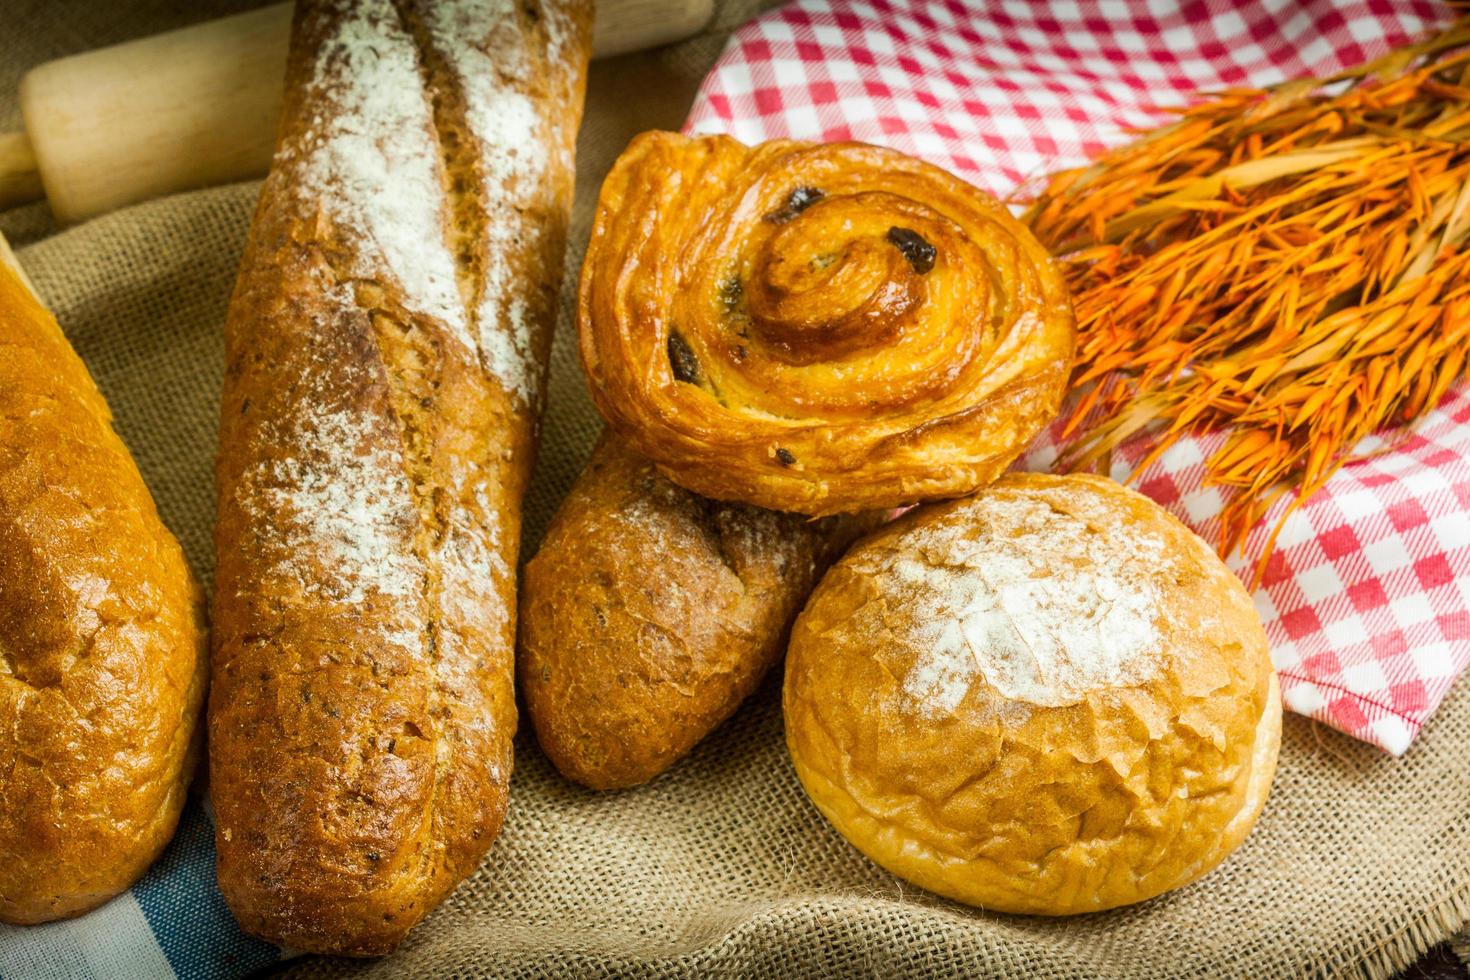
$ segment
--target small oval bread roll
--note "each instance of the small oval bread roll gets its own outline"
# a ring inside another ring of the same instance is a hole
[[[113,429],[108,406],[58,325],[6,261],[0,248],[0,923],[33,924],[81,914],[130,887],[172,837],[199,749],[196,724],[204,696],[205,662],[202,598],[178,543],[163,524],[135,462]]]
[[[800,780],[820,810],[860,850],[895,874],[942,895],[995,910],[1039,914],[1083,913],[1137,902],[1192,881],[1212,869],[1245,838],[1262,807],[1275,770],[1280,728],[1279,694],[1262,627],[1244,588],[1202,541],[1151,501],[1102,477],[1010,475],[977,496],[919,510],[856,545],[824,578],[792,630],[784,694],[788,745]]]
[[[565,776],[594,789],[623,788],[645,782],[665,770],[735,711],[782,654],[788,626],[828,562],[862,522],[857,518],[812,522],[803,517],[708,500],[672,484],[651,463],[606,434],[555,516],[539,551],[524,571],[520,616],[520,687],[543,750]]]

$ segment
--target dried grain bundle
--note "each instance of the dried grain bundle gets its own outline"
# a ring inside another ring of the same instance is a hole
[[[1282,495],[1295,490],[1293,509],[1324,483],[1371,433],[1420,416],[1464,373],[1470,326],[1470,24],[1463,17],[1438,35],[1331,78],[1297,80],[1267,89],[1230,90],[1179,113],[1180,119],[1081,168],[1053,175],[1025,215],[1035,232],[1061,259],[1075,298],[1079,339],[1072,397],[1064,415],[1064,466],[1094,467],[1127,439],[1147,432],[1154,443],[1136,473],[1184,436],[1227,427],[1225,444],[1206,461],[1206,483],[1234,489],[1222,514],[1218,545],[1225,554],[1242,546],[1250,529]]]

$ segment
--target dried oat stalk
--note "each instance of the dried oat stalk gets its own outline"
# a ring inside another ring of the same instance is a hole
[[[1155,437],[1146,465],[1188,434],[1224,427],[1229,437],[1206,464],[1206,482],[1231,488],[1217,545],[1226,553],[1239,548],[1266,510],[1285,493],[1295,490],[1294,509],[1348,459],[1363,438],[1386,426],[1408,422],[1433,406],[1464,371],[1470,339],[1470,38],[1470,17],[1440,34],[1334,78],[1298,80],[1265,90],[1231,90],[1181,112],[1179,120],[1082,168],[1055,174],[1031,203],[1026,217],[1040,238],[1061,256],[1076,303],[1079,339],[1074,398],[1063,423],[1070,442],[1062,461],[1076,469],[1097,465],[1127,439],[1146,432]]]

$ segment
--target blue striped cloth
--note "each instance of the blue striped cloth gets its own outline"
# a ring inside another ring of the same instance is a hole
[[[176,978],[232,980],[279,961],[284,954],[278,947],[244,936],[226,907],[215,880],[212,814],[197,793],[188,802],[173,841],[134,888],[90,913],[71,920],[30,927],[0,926],[0,980],[147,980]]]

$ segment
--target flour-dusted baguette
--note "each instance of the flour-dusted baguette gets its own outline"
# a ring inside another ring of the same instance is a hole
[[[233,912],[248,932],[297,948],[354,955],[384,954],[482,858],[502,824],[512,763],[514,590],[522,495],[528,478],[573,184],[573,154],[589,47],[589,5],[563,0],[511,2],[301,2],[296,13],[281,135],[272,171],[264,187],[229,314],[218,481],[219,508],[210,739],[220,885]]]
[[[82,913],[124,890],[140,876],[173,834],[197,753],[196,724],[204,693],[206,668],[201,598],[178,543],[164,527],[136,465],[111,426],[109,409],[58,325],[0,254],[0,922],[36,923]]]
[[[519,676],[528,711],[543,750],[564,775],[594,789],[622,788],[645,782],[668,768],[735,711],[783,654],[787,629],[826,566],[859,531],[877,522],[866,516],[819,520],[706,499],[675,485],[613,435],[605,434],[557,513],[537,554],[526,567],[521,599]]]

